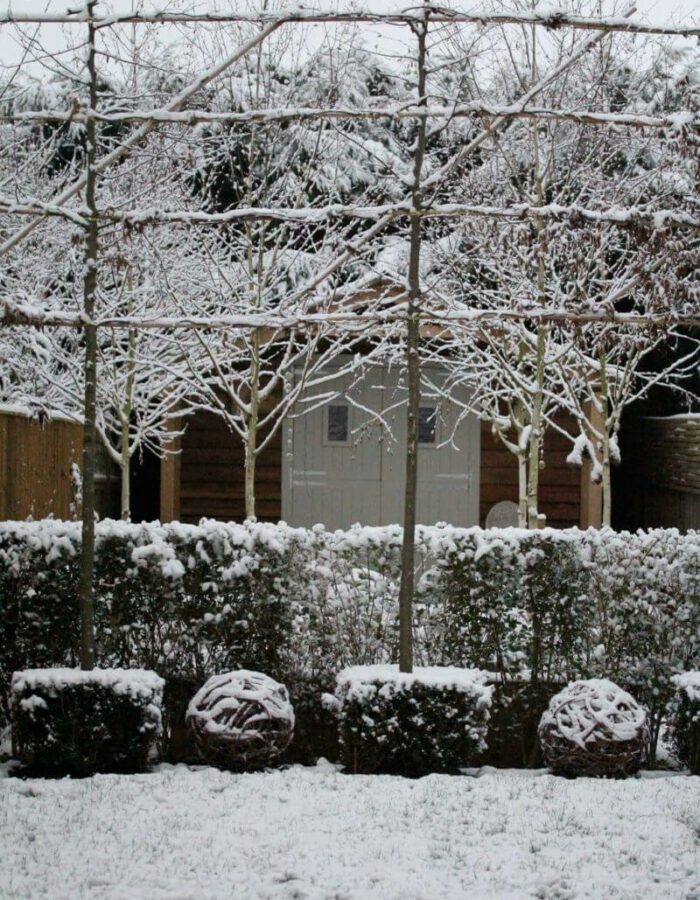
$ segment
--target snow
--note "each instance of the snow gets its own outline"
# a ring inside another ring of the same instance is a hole
[[[700,671],[692,671],[679,674],[672,677],[672,680],[679,690],[684,691],[691,702],[700,702]]]
[[[243,733],[255,729],[255,724],[266,718],[288,722],[290,734],[294,726],[294,712],[285,687],[263,673],[246,670],[238,670],[211,677],[190,701],[186,715],[186,720],[195,719],[203,730],[212,733]],[[238,714],[242,706],[253,703],[258,711],[253,719],[243,719],[240,725]]]
[[[164,680],[153,671],[138,669],[102,669],[84,670],[69,668],[45,668],[14,672],[12,679],[13,692],[18,693],[25,690],[52,689],[59,690],[67,685],[88,684],[99,684],[104,687],[111,688],[115,693],[147,698],[155,694],[160,696],[165,684]]]
[[[468,694],[480,694],[484,702],[489,706],[491,695],[491,688],[485,685],[490,675],[479,669],[468,669],[456,667],[416,667],[412,673],[401,673],[396,665],[362,665],[345,668],[337,676],[338,686],[347,686],[350,691],[361,690],[363,685],[370,683],[381,682],[391,683],[396,689],[407,689],[418,683],[429,686],[454,689]]]
[[[242,776],[212,769],[163,766],[154,774],[51,781],[0,778],[0,853],[4,897],[107,900],[208,900],[296,898],[307,900],[432,900],[558,898],[603,898],[659,900],[695,897],[700,886],[696,834],[700,804],[700,777],[677,776],[651,780],[602,781],[585,779],[570,781],[545,774],[481,773],[482,778],[431,776],[416,781],[386,776],[347,776],[325,763],[314,768],[296,768]]]

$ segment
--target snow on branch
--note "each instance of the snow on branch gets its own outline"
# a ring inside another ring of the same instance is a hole
[[[91,22],[98,28],[127,24],[141,24],[250,23],[276,26],[298,23],[317,24],[367,23],[411,26],[424,19],[426,9],[421,4],[401,10],[383,13],[365,9],[349,9],[344,11],[301,8],[278,15],[268,12],[204,12],[197,13],[161,12],[100,16],[90,16],[86,9],[65,14],[16,12],[10,8],[0,10],[0,24],[83,24]],[[492,25],[533,25],[553,29],[598,30],[603,32],[671,36],[691,38],[700,36],[700,26],[656,25],[632,20],[624,16],[581,16],[557,9],[530,12],[459,11],[440,6],[431,6],[427,8],[431,21],[440,24],[470,24],[484,27]]]
[[[399,302],[391,307],[358,312],[338,309],[315,313],[281,314],[277,309],[265,313],[211,316],[116,316],[100,317],[92,323],[98,327],[130,329],[177,330],[246,330],[267,329],[279,333],[295,330],[312,330],[331,326],[335,331],[362,332],[370,325],[405,322],[407,314],[406,303]],[[479,323],[484,329],[490,325],[498,329],[504,320],[548,323],[569,322],[581,324],[604,323],[642,328],[654,328],[672,325],[692,327],[700,326],[700,307],[695,315],[683,316],[653,313],[577,312],[564,309],[533,308],[529,309],[480,309],[476,308],[448,311],[426,308],[421,315],[423,323],[449,329],[450,324]],[[0,325],[10,326],[57,327],[83,328],[87,321],[84,315],[68,311],[42,309],[40,305],[5,300],[0,308]]]
[[[184,87],[162,110],[171,112],[179,110],[205,86],[217,78],[254,48],[260,44],[279,27],[279,23],[273,22],[239,47],[222,61],[217,63]],[[145,123],[113,150],[91,167],[95,174],[99,175],[115,163],[129,155],[131,151],[141,145],[144,140],[156,127],[156,122],[150,120]],[[42,220],[43,215],[34,219],[0,243],[0,257],[18,244],[34,230]],[[55,198],[55,207],[60,207],[67,201],[84,190],[87,182],[87,172],[77,178]]]
[[[374,120],[383,119],[435,118],[503,117],[521,119],[538,119],[556,121],[566,121],[605,127],[678,129],[700,125],[700,114],[690,110],[681,110],[668,115],[651,115],[573,110],[476,103],[469,103],[455,106],[425,107],[408,106],[364,107],[255,109],[242,112],[218,111],[195,109],[172,111],[162,109],[140,110],[128,110],[105,113],[89,109],[57,110],[29,110],[0,115],[0,122],[16,123],[20,122],[75,123],[82,124],[91,118],[106,124],[150,122],[190,125],[209,123],[241,124],[258,122],[264,124],[305,120],[340,119]]]
[[[579,223],[603,223],[622,226],[645,225],[658,229],[676,226],[700,228],[700,218],[689,213],[665,209],[655,210],[639,207],[610,207],[606,209],[592,209],[576,204],[564,205],[553,203],[542,205],[516,204],[506,207],[457,203],[438,204],[417,210],[407,203],[366,206],[335,204],[318,207],[239,207],[223,213],[209,213],[198,210],[164,210],[152,208],[126,210],[104,209],[98,211],[98,217],[104,221],[123,223],[135,228],[151,225],[163,225],[177,223],[206,226],[221,226],[232,222],[260,220],[305,225],[312,225],[336,219],[391,220],[408,217],[455,219],[466,218],[484,218],[508,220],[568,221],[574,226]],[[73,221],[87,220],[90,212],[84,207],[68,208],[31,199],[19,202],[0,196],[0,211],[8,214],[34,216],[63,216]]]

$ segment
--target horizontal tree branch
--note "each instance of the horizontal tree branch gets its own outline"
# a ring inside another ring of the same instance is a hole
[[[98,28],[127,24],[176,24],[217,23],[292,24],[297,23],[318,24],[367,23],[410,26],[424,19],[424,6],[415,4],[412,8],[383,13],[374,12],[369,9],[350,9],[345,11],[301,9],[280,16],[267,12],[226,12],[181,13],[175,12],[118,14],[106,16],[90,16],[85,9],[64,14],[56,13],[30,13],[16,12],[11,9],[0,10],[0,23],[33,24],[85,24],[91,21]],[[430,21],[440,24],[468,24],[480,26],[499,25],[534,25],[551,29],[568,28],[579,30],[602,30],[607,32],[685,37],[700,37],[700,26],[654,25],[620,16],[598,17],[576,15],[557,10],[530,13],[496,12],[488,10],[467,12],[440,6],[430,6]]]
[[[81,313],[57,310],[46,310],[37,305],[5,300],[0,309],[0,325],[10,326],[83,328],[87,323],[102,328],[140,329],[170,331],[177,330],[248,330],[265,329],[275,333],[330,327],[337,331],[366,331],[369,326],[385,326],[394,323],[406,323],[407,305],[401,302],[387,308],[362,311],[335,310],[313,313],[283,314],[273,309],[266,313],[210,316],[104,316],[91,322]],[[546,323],[613,324],[642,328],[675,326],[700,327],[700,307],[696,315],[650,314],[603,312],[580,312],[563,309],[534,308],[530,309],[457,309],[448,311],[426,307],[420,317],[424,324],[449,329],[461,324],[497,325],[505,321],[526,321]]]
[[[554,203],[541,206],[522,204],[504,207],[455,203],[435,205],[416,210],[408,203],[394,205],[364,206],[334,204],[330,206],[289,208],[277,207],[241,207],[222,213],[208,213],[197,210],[176,210],[144,209],[118,210],[109,208],[98,210],[98,218],[103,222],[122,223],[133,228],[164,225],[177,223],[196,226],[220,226],[239,221],[265,220],[274,222],[313,225],[337,219],[386,220],[409,217],[457,219],[462,218],[488,218],[510,220],[567,220],[571,222],[602,223],[622,226],[645,225],[658,229],[673,226],[700,228],[700,218],[688,213],[665,209],[657,210],[633,207],[612,207],[605,209],[593,209],[574,204],[566,206]],[[36,200],[15,201],[0,196],[0,212],[8,215],[62,217],[78,222],[89,219],[90,211],[83,207],[68,208]]]
[[[251,110],[243,112],[215,112],[198,109],[171,112],[161,109],[141,110],[128,110],[107,113],[81,108],[66,110],[28,110],[0,115],[0,122],[41,122],[58,124],[69,122],[83,124],[91,118],[106,124],[153,122],[192,125],[204,123],[221,123],[236,124],[256,122],[267,124],[292,121],[334,119],[368,120],[375,119],[501,117],[575,122],[594,126],[675,129],[700,125],[700,113],[688,110],[679,111],[671,115],[656,116],[605,112],[548,109],[535,107],[504,106],[473,103],[450,106],[432,107],[398,106],[386,108],[364,107],[350,108],[288,108]]]
[[[175,95],[163,109],[170,112],[180,110],[192,96],[224,72],[276,30],[278,24],[272,23],[236,49],[225,59],[204,72]],[[94,167],[94,172],[100,174],[112,165],[126,156],[148,136],[156,127],[157,123],[151,120],[146,122],[106,156],[102,157]],[[23,240],[37,227],[41,219],[35,218],[0,243],[0,257],[6,253]],[[85,188],[88,174],[84,173],[55,197],[56,208],[60,206]],[[41,213],[42,218],[50,213]]]

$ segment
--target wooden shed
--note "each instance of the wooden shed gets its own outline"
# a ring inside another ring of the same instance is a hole
[[[386,408],[386,395],[395,389],[394,375],[388,372],[381,378],[375,373],[368,388],[348,402],[343,396],[303,416],[288,418],[258,460],[256,471],[256,511],[259,519],[307,526],[320,522],[331,528],[346,527],[358,521],[364,524],[388,524],[402,520],[403,496],[405,406],[393,412],[392,438],[367,422],[367,410]],[[453,432],[455,412],[444,407],[437,413],[429,398],[421,402],[418,517],[424,525],[444,520],[457,525],[484,525],[490,508],[502,500],[518,501],[517,462],[487,426],[471,415],[461,422],[450,442],[442,443]],[[245,518],[243,452],[242,442],[229,431],[222,419],[208,412],[190,416],[184,437],[172,448],[181,452],[166,457],[161,464],[161,518],[194,523],[204,516],[235,521]],[[601,525],[601,489],[591,483],[589,465],[580,468],[565,462],[572,445],[564,436],[551,430],[546,434],[540,490],[540,509],[552,527]],[[573,422],[559,422],[573,432]]]

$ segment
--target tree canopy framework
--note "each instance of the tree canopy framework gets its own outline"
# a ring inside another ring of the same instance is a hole
[[[0,244],[0,258],[16,247],[48,217],[63,217],[85,233],[85,282],[83,312],[45,310],[24,298],[5,297],[0,308],[0,325],[84,328],[87,341],[85,384],[84,528],[80,594],[83,613],[83,666],[94,665],[92,575],[94,560],[94,526],[95,336],[98,328],[207,329],[281,327],[278,313],[211,317],[113,316],[102,319],[94,311],[100,223],[124,223],[141,228],[172,223],[218,227],[234,219],[308,223],[353,218],[366,220],[370,227],[348,241],[347,249],[291,298],[309,295],[397,218],[407,218],[411,224],[412,265],[408,288],[409,302],[363,311],[330,308],[316,314],[290,308],[282,327],[308,329],[327,325],[351,331],[394,321],[405,321],[415,343],[418,339],[417,318],[445,327],[457,321],[479,321],[484,327],[508,318],[546,322],[617,322],[641,328],[700,324],[700,309],[686,316],[549,309],[543,306],[509,310],[469,309],[448,311],[431,306],[421,294],[417,269],[422,221],[427,218],[554,219],[628,227],[643,224],[653,229],[679,228],[697,232],[700,219],[683,211],[621,207],[593,210],[581,205],[520,205],[507,207],[433,203],[428,193],[468,155],[512,119],[577,122],[603,128],[670,129],[698,130],[700,115],[689,109],[670,116],[629,115],[537,107],[533,102],[543,85],[535,85],[518,103],[500,106],[457,104],[449,110],[431,108],[422,92],[414,105],[379,109],[311,108],[223,114],[183,109],[189,100],[282,27],[303,24],[367,23],[406,26],[418,36],[419,46],[431,24],[472,25],[481,28],[508,25],[577,30],[593,33],[568,61],[543,81],[549,83],[607,34],[663,35],[687,38],[700,37],[700,27],[649,26],[625,16],[595,18],[563,13],[521,13],[465,12],[426,4],[409,10],[380,14],[365,10],[332,11],[302,10],[276,15],[268,13],[170,13],[100,16],[93,0],[81,11],[64,15],[0,13],[0,24],[59,24],[86,28],[90,99],[88,106],[4,116],[6,121],[85,123],[89,137],[85,171],[48,203],[34,198],[0,197],[0,212],[30,219]],[[97,179],[146,140],[160,124],[191,126],[204,122],[270,124],[276,122],[322,118],[347,119],[416,119],[424,137],[414,148],[414,180],[405,203],[364,207],[338,205],[305,209],[242,207],[224,213],[184,210],[99,208],[96,195]],[[102,114],[97,105],[96,36],[101,30],[123,25],[249,23],[260,28],[255,35],[180,91],[163,108]],[[434,175],[422,181],[421,164],[427,120],[472,117],[482,120],[484,129]],[[111,122],[133,122],[139,127],[101,159],[96,154],[96,125]],[[402,669],[412,665],[406,620],[413,589],[407,537],[406,577],[402,579]],[[417,424],[409,416],[409,444],[416,444]],[[69,206],[71,199],[85,192],[85,205]]]

